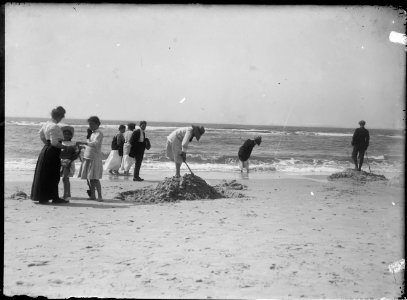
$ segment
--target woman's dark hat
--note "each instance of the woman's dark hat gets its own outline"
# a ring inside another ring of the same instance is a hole
[[[192,125],[194,135],[199,142],[200,137],[205,133],[205,130],[203,126],[198,126]]]

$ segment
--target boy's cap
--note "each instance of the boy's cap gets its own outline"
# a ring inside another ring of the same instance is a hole
[[[74,133],[74,127],[67,125],[62,127],[61,128],[62,132],[66,131],[70,131],[73,137]]]

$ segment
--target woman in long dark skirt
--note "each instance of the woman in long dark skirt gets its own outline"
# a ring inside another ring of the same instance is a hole
[[[31,199],[34,201],[38,201],[42,204],[47,203],[50,199],[54,203],[68,203],[69,201],[59,198],[58,186],[60,179],[60,170],[61,166],[60,155],[61,149],[66,149],[67,146],[62,145],[63,135],[61,128],[57,125],[65,116],[65,109],[59,105],[58,107],[52,110],[51,114],[52,120],[45,123],[40,130],[39,133],[44,146],[38,158],[35,170],[34,178],[31,191]]]

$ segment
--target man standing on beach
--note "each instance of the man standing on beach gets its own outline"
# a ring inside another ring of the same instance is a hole
[[[353,147],[352,158],[354,162],[355,166],[355,170],[361,171],[362,163],[363,165],[364,155],[369,145],[370,135],[369,136],[369,131],[364,127],[366,122],[362,119],[359,123],[360,127],[356,129],[353,135],[351,144]],[[357,158],[359,154],[359,163],[358,165],[358,160]]]
[[[139,124],[139,128],[133,131],[129,142],[131,145],[129,156],[134,158],[135,160],[135,164],[133,177],[133,181],[142,181],[145,179],[140,178],[139,174],[146,147],[146,143],[145,130],[147,125],[147,121],[141,121]]]

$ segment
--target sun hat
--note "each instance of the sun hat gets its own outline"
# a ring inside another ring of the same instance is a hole
[[[74,133],[74,127],[67,125],[65,125],[61,127],[61,131],[63,132],[66,131],[70,131],[73,137]]]
[[[200,137],[205,133],[205,130],[203,126],[198,126],[192,125],[194,135],[199,142]]]

